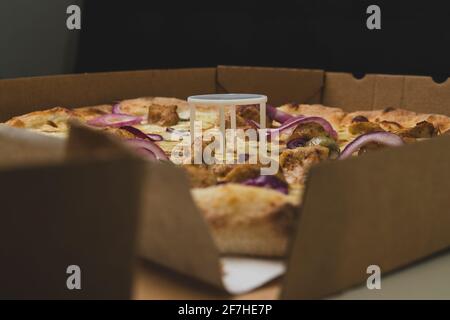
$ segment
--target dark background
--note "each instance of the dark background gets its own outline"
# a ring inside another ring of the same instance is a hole
[[[214,66],[219,64],[311,68],[352,72],[358,75],[366,73],[384,73],[430,75],[439,81],[445,80],[450,74],[450,13],[448,0],[414,1],[396,0],[383,1],[347,0],[299,0],[266,2],[249,0],[174,1],[170,0],[131,0],[125,1],[93,0],[0,0],[0,78],[64,73],[163,68]],[[82,30],[71,30],[66,29],[66,9],[72,3],[82,7]],[[381,30],[367,30],[366,25],[366,9],[371,3],[381,6]]]
[[[190,6],[167,2],[140,1],[110,2],[107,11],[101,1],[90,1],[85,4],[84,18],[76,70],[82,72],[155,68],[162,68],[227,65],[275,66],[290,67],[315,68],[337,71],[348,71],[356,74],[371,73],[386,73],[431,75],[440,82],[450,76],[450,12],[444,1],[348,1],[301,0],[285,2],[273,2],[269,5],[259,1],[216,1],[214,7],[207,3],[190,2]],[[366,8],[371,4],[378,4],[381,8],[382,30],[368,30],[366,26]]]

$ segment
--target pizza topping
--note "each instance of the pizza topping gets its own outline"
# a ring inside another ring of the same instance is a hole
[[[166,128],[166,132],[177,135],[182,136],[189,136],[190,134],[189,130],[185,129],[185,130],[176,129],[171,127],[167,127],[169,128]]]
[[[179,121],[179,117],[177,111],[177,105],[165,105],[153,104],[148,107],[148,122],[151,124],[155,124],[163,126],[169,126],[176,125]]]
[[[149,156],[147,157],[151,160],[162,160],[169,161],[169,159],[165,153],[158,145],[151,141],[147,139],[133,138],[135,139],[129,139],[125,140],[127,144],[131,145],[132,146],[136,149],[142,151],[146,151],[142,154]]]
[[[370,142],[360,148],[357,154],[359,156],[368,152],[369,152],[380,149],[385,148],[385,146],[377,143],[375,142]]]
[[[120,138],[125,139],[132,139],[136,137],[130,132],[121,128],[107,127],[103,127],[98,129],[102,130],[100,131],[106,132]]]
[[[329,122],[323,118],[314,116],[310,117],[305,117],[301,115],[292,118],[285,122],[280,127],[267,129],[268,135],[276,132],[280,133],[289,130],[293,133],[300,126],[304,126],[310,123],[315,123],[321,126],[324,131],[323,132],[327,135],[331,136],[333,139],[337,139],[337,132],[333,128]],[[252,120],[248,120],[254,128],[260,128],[259,123]],[[317,131],[318,127],[311,125],[307,127],[307,131],[312,129]],[[317,136],[317,132],[313,133],[309,133],[313,136]]]
[[[318,136],[313,138],[306,143],[306,146],[321,146],[325,147],[329,149],[329,157],[330,159],[334,159],[338,158],[340,153],[340,149],[336,141],[328,137],[324,136]]]
[[[92,126],[101,127],[108,127],[106,126],[115,127],[119,127],[128,126],[140,123],[142,119],[139,117],[129,115],[121,114],[106,114],[93,119],[88,120],[87,123],[88,124]]]
[[[122,114],[122,113],[120,109],[120,102],[116,103],[112,106],[112,113],[115,114]]]
[[[369,121],[365,121],[363,122],[352,122],[352,123],[348,128],[349,133],[355,135],[363,134],[371,132],[383,131],[383,130],[378,123],[368,122]]]
[[[163,139],[164,138],[160,135],[158,134],[154,134],[150,133],[145,135],[151,140],[154,141],[162,141]]]
[[[273,189],[285,194],[288,194],[288,184],[284,181],[273,175],[260,175],[260,176],[243,181],[242,184],[252,186],[263,187]]]
[[[191,187],[194,188],[203,188],[217,184],[217,180],[215,176],[210,172],[206,166],[200,165],[186,165],[182,167],[186,170],[188,175]]]
[[[157,134],[147,134],[136,128],[132,126],[124,126],[120,128],[123,129],[131,133],[138,138],[144,139],[149,139],[152,141],[162,141],[163,139],[163,137],[161,135]]]
[[[210,167],[212,173],[216,176],[222,179],[235,167],[235,165],[229,164],[215,164]]]
[[[287,182],[291,184],[298,183],[302,183],[304,180],[307,172],[311,166],[325,160],[329,158],[329,149],[325,147],[319,145],[317,146],[309,146],[301,148],[284,150],[280,155],[280,165],[285,178]]]
[[[288,149],[294,149],[296,148],[305,146],[308,140],[303,138],[295,138],[290,140],[289,140],[286,145]]]
[[[401,130],[398,133],[400,136],[408,138],[431,138],[437,135],[437,131],[433,124],[427,121],[422,121],[418,123],[417,123],[415,127]]]
[[[255,122],[259,124],[260,120],[260,112],[259,105],[243,105],[239,106],[236,106],[236,127],[248,127],[253,125],[250,122]],[[225,122],[226,128],[231,128],[231,115],[227,113]],[[266,127],[270,127],[271,122],[269,118],[266,118]]]
[[[315,123],[321,126],[325,131],[330,136],[335,139],[337,138],[337,132],[333,128],[329,122],[323,118],[319,117],[311,117],[297,116],[292,119],[278,128],[268,129],[269,132],[276,132],[276,131],[280,132],[284,131],[288,129],[294,129],[294,130],[300,126],[311,123]]]
[[[295,117],[293,116],[288,113],[284,112],[277,108],[267,104],[266,106],[266,110],[267,114],[271,119],[276,121],[280,123],[284,123],[289,120]]]
[[[315,122],[310,122],[299,126],[295,128],[289,138],[291,141],[291,139],[302,138],[306,140],[309,140],[315,137],[320,136],[327,136],[329,135],[327,131],[319,124]]]
[[[226,174],[223,180],[223,181],[228,182],[242,182],[248,179],[255,178],[260,175],[261,166],[256,164],[242,164],[240,165],[234,165],[230,171]]]
[[[368,118],[364,116],[358,115],[360,116],[357,116],[352,119],[352,123],[359,122],[369,122]]]
[[[401,146],[405,144],[401,137],[395,134],[387,132],[373,132],[371,133],[363,134],[355,139],[345,147],[339,158],[340,159],[344,159],[348,158],[353,155],[356,151],[358,151],[363,147],[367,147],[367,145],[375,143],[376,145],[389,146]],[[370,147],[373,148],[374,146]]]

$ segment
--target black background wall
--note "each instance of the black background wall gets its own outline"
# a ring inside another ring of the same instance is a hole
[[[387,73],[431,75],[441,82],[450,75],[450,11],[443,1],[360,1],[303,0],[284,2],[272,1],[270,5],[257,1],[194,1],[177,3],[173,1],[85,1],[76,72],[205,66],[214,66],[219,64],[318,68],[337,71],[348,71],[356,74],[369,73]],[[366,9],[371,3],[381,6],[382,30],[368,30],[366,26]]]

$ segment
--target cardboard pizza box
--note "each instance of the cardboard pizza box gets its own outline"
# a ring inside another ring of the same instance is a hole
[[[183,292],[189,297],[256,297],[295,299],[324,297],[365,282],[367,278],[366,268],[373,264],[379,265],[384,273],[398,269],[450,246],[450,226],[447,216],[450,200],[447,196],[450,178],[450,171],[445,159],[449,157],[450,137],[446,136],[404,147],[385,150],[364,157],[319,165],[311,171],[296,229],[292,237],[289,255],[282,262],[287,269],[282,281],[272,281],[256,291],[236,296],[228,292],[223,270],[223,261],[213,243],[207,227],[192,199],[183,172],[163,164],[147,164],[143,170],[144,182],[138,240],[140,261],[135,278],[135,298],[175,298],[181,296],[175,292]],[[213,68],[158,70],[72,75],[5,80],[0,80],[0,120],[5,120],[14,115],[57,105],[72,107],[109,103],[115,100],[145,96],[170,96],[182,98],[195,94],[221,92],[250,92],[268,95],[270,103],[277,105],[285,102],[316,103],[340,107],[347,111],[393,107],[400,107],[419,112],[450,114],[450,82],[436,83],[429,77],[386,75],[368,75],[358,80],[350,74],[316,70],[218,66]]]
[[[115,140],[83,127],[73,126],[68,141],[45,136],[0,124],[0,190],[1,198],[0,221],[0,299],[125,299],[131,297],[131,272],[133,265],[136,221],[139,209],[140,171],[141,160]]]

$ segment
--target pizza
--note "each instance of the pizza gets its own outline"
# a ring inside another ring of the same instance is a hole
[[[266,164],[246,162],[245,158],[237,163],[205,163],[193,164],[188,161],[175,165],[183,168],[190,182],[192,198],[208,224],[217,247],[222,254],[248,255],[266,257],[281,257],[285,255],[291,232],[300,211],[302,196],[309,169],[313,166],[325,161],[337,161],[372,152],[387,147],[395,147],[450,133],[450,118],[444,115],[416,113],[402,109],[388,108],[381,110],[346,112],[342,108],[290,103],[275,107],[267,106],[267,134],[278,134],[277,145],[269,141],[266,148],[277,151],[278,171],[271,175],[262,175],[261,170]],[[187,101],[174,98],[154,97],[145,97],[108,104],[71,109],[60,107],[30,113],[12,118],[5,124],[64,139],[68,135],[68,120],[76,119],[93,128],[112,134],[121,139],[143,157],[151,161],[170,161],[183,140],[190,136],[189,106]],[[236,122],[238,127],[245,129],[251,128],[258,129],[259,115],[259,106],[249,105],[236,107]],[[216,108],[205,106],[197,108],[196,120],[201,120],[203,129],[218,127]],[[202,147],[206,147],[211,141],[201,140]],[[244,141],[245,148],[250,151],[253,146]]]

